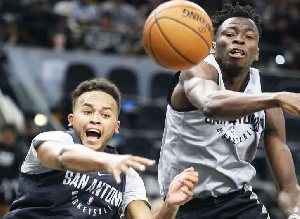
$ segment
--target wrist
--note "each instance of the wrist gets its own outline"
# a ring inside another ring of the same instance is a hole
[[[102,152],[98,152],[100,153],[99,160],[100,169],[102,169],[104,171],[110,172],[109,168],[109,164],[112,160],[112,156],[114,156],[114,155]]]
[[[284,92],[278,92],[277,94],[276,92],[273,99],[276,107],[280,107],[281,105],[282,100],[284,99],[284,94],[285,96]]]
[[[176,211],[177,212],[179,208],[179,205],[177,205],[169,201],[168,197],[165,202],[165,207],[170,211],[174,211],[175,212]]]

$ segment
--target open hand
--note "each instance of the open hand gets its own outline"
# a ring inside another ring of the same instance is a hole
[[[113,174],[115,179],[118,184],[121,182],[120,174],[123,172],[129,176],[134,177],[136,176],[136,172],[132,169],[135,169],[139,171],[144,171],[146,168],[146,166],[151,166],[155,164],[155,161],[137,156],[127,155],[112,155],[108,158],[107,163],[107,171]]]
[[[280,92],[277,96],[278,99],[280,103],[280,107],[285,111],[297,116],[300,116],[300,94],[298,93],[284,92]]]

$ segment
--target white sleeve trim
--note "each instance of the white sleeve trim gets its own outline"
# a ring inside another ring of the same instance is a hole
[[[146,195],[146,191],[144,183],[140,176],[138,176],[134,178],[126,175],[126,181],[125,190],[123,194],[123,200],[121,206],[121,218],[125,218],[125,212],[127,205],[133,201],[138,200],[144,201],[149,207],[150,208],[151,206],[148,200]]]
[[[37,152],[35,148],[37,146],[36,143],[37,142],[54,141],[59,142],[65,144],[74,144],[72,137],[68,134],[64,132],[60,131],[53,131],[49,132],[45,132],[38,135],[34,138],[31,145],[27,155],[21,167],[21,172],[29,174],[39,174],[49,172],[53,170],[46,167],[42,165],[37,156]]]

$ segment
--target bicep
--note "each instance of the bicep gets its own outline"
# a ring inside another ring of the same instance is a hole
[[[272,145],[276,144],[280,141],[282,145],[286,143],[285,130],[285,122],[283,114],[283,111],[279,108],[272,108],[267,110],[266,111],[266,123],[267,121],[266,128],[266,134],[264,139],[265,141],[265,146],[268,147]]]
[[[151,218],[152,216],[149,206],[143,201],[141,200],[135,200],[128,204],[127,208],[126,209],[126,218],[129,219],[137,219],[141,218],[141,215],[143,215],[143,218],[148,219],[146,218]]]
[[[36,147],[37,155],[38,159],[44,166],[48,168],[53,169],[61,170],[61,168],[59,164],[59,155],[64,146],[64,144],[59,142],[49,141],[45,141]]]
[[[149,203],[146,195],[146,191],[144,183],[140,176],[134,177],[132,177],[126,176],[126,181],[125,190],[123,194],[123,199],[121,209],[122,207],[122,216],[126,215],[126,217],[128,213],[135,215],[132,211],[132,207],[128,207],[133,204],[133,208],[135,209],[135,204],[132,203],[137,203],[141,202],[142,203],[149,209],[150,204]]]
[[[283,115],[282,110],[278,108],[272,108],[267,110],[267,127],[265,136],[264,140],[266,153],[268,160],[270,166],[275,180],[277,185],[280,190],[286,186],[286,183],[296,182],[295,175],[293,160],[289,149],[286,144],[285,129],[285,123]]]
[[[220,90],[218,83],[217,84],[218,78],[218,74],[216,68],[211,65],[202,61],[199,65],[189,70],[182,72],[180,76],[179,81],[178,87],[181,88],[182,92],[189,102],[194,106],[200,109],[203,104],[205,97],[211,93]]]

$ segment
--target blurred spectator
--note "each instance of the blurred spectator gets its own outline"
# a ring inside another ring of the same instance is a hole
[[[29,113],[25,114],[25,122],[24,129],[20,136],[19,141],[22,145],[19,146],[21,146],[20,151],[23,157],[26,156],[27,153],[33,139],[39,132],[40,131],[38,126],[36,125],[34,121],[34,116],[36,116],[32,113]]]
[[[97,26],[93,26],[88,29],[85,38],[84,43],[85,41],[85,47],[88,49],[97,50],[106,53],[118,53],[122,40],[122,35],[121,33],[117,31],[115,22],[114,22],[113,18],[113,14],[108,10],[107,10],[102,13],[101,14]]]
[[[112,17],[116,25],[117,30],[123,33],[128,33],[133,31],[137,28],[138,24],[138,12],[136,8],[131,5],[124,2],[124,0],[106,0],[106,1],[100,4],[99,7],[99,11],[100,15],[106,11],[110,11],[112,13]]]
[[[20,20],[19,27],[20,32],[19,37],[18,43],[24,45],[38,46],[47,47],[51,47],[52,43],[51,38],[51,27],[53,27],[56,21],[56,16],[53,14],[47,11],[47,7],[46,0],[35,0],[31,3],[29,11],[22,15]]]
[[[142,32],[145,21],[151,11],[167,0],[57,0],[2,0],[0,3],[0,31],[1,29],[0,43],[7,45],[18,45],[51,47],[59,51],[66,49],[95,49],[101,51],[112,53],[129,54],[145,54],[142,37]],[[239,0],[241,5],[251,4],[262,15],[263,23],[263,33],[260,41],[261,55],[261,63],[267,67],[273,63],[276,55],[281,54],[283,50],[287,50],[288,55],[286,64],[279,66],[283,68],[295,69],[299,64],[297,56],[300,45],[299,36],[300,38],[300,5],[298,1],[256,0]],[[218,0],[205,1],[189,0],[198,4],[206,10],[209,15],[213,15],[215,10],[225,3],[235,2],[231,0],[218,1]],[[109,31],[105,31],[101,30],[104,22],[112,22],[108,20],[113,18],[114,24],[104,24],[106,27],[111,26]],[[119,44],[120,36],[122,34],[121,46],[119,47],[111,44]],[[102,42],[92,42],[92,39],[98,39]],[[99,24],[99,16],[103,19]],[[108,42],[108,35],[112,37]],[[100,33],[104,34],[102,37]]]
[[[97,18],[98,18],[98,14],[96,5],[95,5],[93,0],[78,0],[76,1],[75,1],[73,6],[71,15],[76,21],[79,25],[83,26],[90,25],[96,22]]]
[[[16,23],[16,19],[14,15],[9,13],[5,13],[1,15],[0,20],[0,33],[1,31],[0,39],[0,43],[3,45],[15,45],[18,39],[18,31]]]
[[[7,124],[2,126],[0,130],[0,217],[7,212],[9,206],[15,197],[15,189],[17,188],[17,184],[19,173],[19,166],[21,163],[22,159],[17,142],[17,138],[18,134],[17,130],[15,126],[11,124]]]
[[[26,5],[24,3],[26,2],[23,0],[3,0],[1,1],[0,2],[0,9],[3,13],[4,12],[15,14],[20,14],[25,12],[26,10]]]
[[[0,50],[0,79],[1,77],[0,84],[0,93],[3,93],[3,95],[8,95],[20,108],[20,106],[17,101],[17,98],[14,91],[13,86],[12,88],[9,82],[9,73],[7,70],[7,65],[8,61],[7,56],[3,50]]]
[[[73,39],[72,26],[72,21],[70,17],[72,12],[72,3],[67,1],[60,1],[55,4],[53,8],[53,11],[57,16],[56,24],[54,26],[51,34],[53,46],[54,49],[60,51],[66,49],[70,49],[74,48],[75,43]]]

